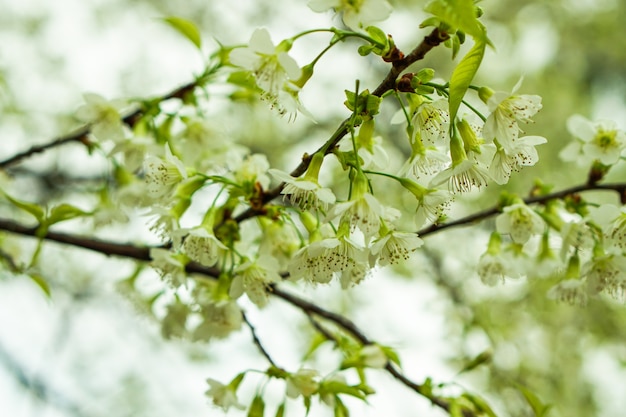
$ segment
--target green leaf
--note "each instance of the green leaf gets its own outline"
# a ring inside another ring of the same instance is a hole
[[[454,70],[450,79],[449,96],[449,109],[451,125],[452,126],[461,103],[465,94],[481,63],[485,52],[486,44],[485,40],[477,39],[475,44],[471,49],[464,57]]]
[[[491,408],[484,399],[476,395],[468,393],[464,393],[463,396],[471,402],[481,414],[480,415],[484,414],[489,417],[497,417]]]
[[[39,288],[43,291],[47,298],[51,298],[51,293],[50,288],[46,280],[40,275],[36,273],[29,273],[28,275]]]
[[[517,387],[520,392],[521,392],[528,403],[531,407],[536,417],[543,417],[547,414],[551,407],[551,405],[547,405],[542,403],[538,396],[528,389],[523,386],[519,385]]]
[[[401,364],[399,356],[395,350],[390,347],[386,346],[379,345],[385,355],[391,361],[400,367],[401,367]]]
[[[34,203],[27,202],[16,199],[5,193],[3,193],[6,198],[15,206],[31,214],[37,219],[39,223],[43,222],[45,215],[45,210],[40,206]]]
[[[303,358],[303,361],[310,359],[310,358],[315,351],[324,343],[328,341],[322,334],[318,333],[316,333],[313,338],[312,340],[309,348],[305,354]]]
[[[91,214],[69,204],[64,203],[59,205],[52,208],[48,217],[45,222],[48,227],[56,223],[57,223],[79,217],[86,216]]]
[[[163,21],[167,23],[195,45],[197,49],[201,49],[201,45],[202,43],[200,33],[198,29],[194,23],[186,19],[179,17],[171,16],[163,19]]]
[[[250,406],[247,416],[250,417],[263,417],[264,413],[265,405],[263,398],[259,396],[255,396]]]
[[[334,417],[349,417],[349,411],[347,407],[342,402],[339,397],[335,396],[335,398]]]
[[[285,412],[285,403],[281,403],[278,408],[276,412],[275,417],[283,417]]]
[[[453,28],[461,30],[477,39],[487,40],[486,33],[478,20],[476,8],[473,0],[433,0],[425,6],[424,10],[432,14]]]
[[[493,354],[491,350],[487,349],[479,354],[463,367],[459,372],[459,374],[470,371],[483,364],[491,361]]]
[[[340,381],[334,380],[327,381],[323,381],[320,386],[319,391],[325,393],[340,394],[344,394],[349,395],[363,400],[367,397],[359,387],[361,386],[351,386],[344,383]]]

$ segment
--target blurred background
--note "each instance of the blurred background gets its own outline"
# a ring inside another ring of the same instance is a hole
[[[536,393],[544,403],[554,404],[549,416],[623,416],[626,402],[626,311],[623,304],[604,299],[592,300],[585,309],[556,303],[545,296],[548,285],[531,277],[494,288],[484,286],[473,270],[493,227],[492,221],[427,237],[425,248],[409,264],[394,270],[380,270],[353,291],[341,292],[335,287],[302,290],[303,294],[349,316],[375,339],[399,350],[406,374],[418,382],[430,376],[436,382],[452,382],[488,398],[499,416],[533,416],[518,386]],[[42,254],[43,273],[52,290],[50,299],[29,279],[0,268],[0,411],[13,416],[123,416],[220,415],[203,394],[208,376],[226,382],[242,369],[267,367],[245,328],[226,341],[203,344],[162,338],[163,305],[147,308],[125,285],[136,270],[132,263],[47,243]],[[159,96],[192,80],[203,68],[203,59],[221,44],[245,44],[255,27],[267,27],[275,42],[304,30],[342,24],[335,16],[310,12],[305,1],[95,0],[0,0],[0,160],[64,134],[80,125],[73,114],[83,102],[82,92],[94,92],[111,99]],[[570,139],[564,121],[575,112],[592,119],[613,119],[622,129],[626,127],[626,34],[621,17],[626,16],[626,3],[618,0],[499,0],[480,3],[495,50],[489,50],[475,82],[508,92],[523,75],[521,93],[542,95],[543,108],[526,132],[547,137],[548,143],[539,147],[540,163],[512,179],[511,188],[525,196],[538,176],[558,189],[585,182],[586,171],[563,167],[557,155]],[[301,96],[318,123],[301,117],[293,124],[274,116],[263,103],[230,103],[216,90],[207,112],[230,136],[257,152],[268,152],[272,165],[289,171],[304,152],[315,149],[346,115],[343,89],[353,89],[357,77],[364,88],[374,89],[388,68],[373,57],[361,58],[355,53],[357,43],[348,42],[330,51]],[[22,199],[42,203],[69,201],[86,208],[95,203],[91,192],[105,177],[107,162],[78,145],[67,145],[0,172],[0,187]],[[287,366],[296,367],[312,336],[301,314],[277,300],[261,312],[249,305],[250,317],[269,350]],[[355,415],[437,416],[444,415],[383,374],[371,371],[370,382],[378,391],[367,407],[355,403]],[[428,32],[419,28],[425,2],[391,0],[395,13],[379,27],[391,34],[401,50],[410,51]],[[159,19],[175,15],[194,21],[203,33],[204,56]],[[122,241],[154,239],[145,228],[145,219],[137,216],[128,224],[97,231],[100,236]],[[453,68],[448,49],[438,48],[419,64],[437,69],[437,76],[446,79]],[[296,45],[292,54],[302,66],[329,40],[317,34]],[[408,151],[400,128],[376,125],[397,159]],[[27,259],[36,242],[2,233],[0,237],[18,259]],[[501,189],[495,186],[464,201],[466,212],[492,206]],[[471,372],[456,376],[467,362],[482,351],[493,351],[493,360]],[[156,275],[146,268],[137,278],[144,295],[158,288]],[[329,370],[333,352],[329,345],[311,365]],[[69,230],[92,236],[95,232],[88,223],[75,222]],[[607,180],[626,178],[624,168],[612,171]],[[314,405],[312,416],[331,415],[323,406]],[[255,385],[244,384],[241,396],[252,395]],[[289,415],[304,415],[296,405]],[[245,117],[246,125],[230,123]],[[382,110],[393,115],[393,104]]]

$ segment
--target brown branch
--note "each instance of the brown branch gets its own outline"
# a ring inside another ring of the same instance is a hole
[[[528,197],[523,200],[527,205],[538,203],[545,203],[551,200],[560,199],[580,192],[596,190],[616,191],[619,195],[622,202],[626,193],[626,183],[613,183],[611,184],[585,184],[572,187],[553,193],[537,196]],[[441,224],[434,224],[417,232],[417,234],[423,237],[453,227],[469,225],[485,219],[501,212],[502,207],[495,206],[456,220]]]
[[[249,328],[250,329],[254,344],[255,344],[261,353],[268,361],[273,367],[281,369],[276,364],[267,351],[260,340],[256,332],[255,328],[248,319],[245,313],[242,311],[242,316],[244,321]]]
[[[385,93],[396,88],[396,81],[401,72],[414,63],[422,59],[431,50],[449,38],[448,34],[435,28],[415,49],[402,59],[394,62],[392,67],[385,78],[376,88],[371,94],[380,97]],[[318,149],[314,153],[324,152],[325,155],[331,153],[337,144],[350,130],[350,122],[351,118],[344,120],[330,138]],[[294,177],[298,177],[304,174],[310,165],[311,155],[305,154],[300,164],[289,174]],[[286,185],[282,183],[264,193],[262,202],[267,203],[279,196]],[[239,222],[263,213],[263,209],[259,210],[249,208],[234,219]]]
[[[50,149],[61,146],[68,143],[79,142],[88,145],[89,141],[88,136],[91,131],[91,125],[88,124],[67,135],[56,138],[50,142],[39,145],[35,145],[27,150],[14,155],[0,162],[0,169],[5,169],[27,158]],[[192,90],[197,86],[197,81],[186,84],[173,90],[160,98],[164,100],[175,98],[181,98],[187,93]],[[140,108],[133,111],[122,118],[122,121],[131,128],[135,125],[144,112],[144,109]]]

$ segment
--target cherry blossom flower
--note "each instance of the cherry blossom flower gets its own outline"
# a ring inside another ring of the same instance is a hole
[[[286,392],[287,396],[291,398],[296,398],[301,395],[305,397],[309,397],[319,390],[319,374],[317,371],[310,369],[301,369],[295,373],[290,375],[287,379]]]
[[[185,236],[181,250],[194,261],[206,266],[212,266],[216,264],[220,258],[228,249],[214,234],[210,228],[200,226],[192,229],[180,229],[179,233]]]
[[[385,0],[310,0],[308,6],[315,12],[323,12],[332,8],[338,13],[342,12],[343,22],[351,29],[356,30],[370,26],[374,22],[384,20],[388,18],[392,10],[390,4]]]
[[[237,167],[233,169],[235,180],[241,184],[253,184],[258,182],[264,189],[269,188],[270,180],[266,174],[270,166],[266,155],[262,154],[252,154],[243,159]]]
[[[604,256],[596,257],[583,268],[583,275],[586,276],[590,290],[594,293],[605,292],[616,298],[622,297],[626,289],[626,257],[619,255],[606,255]]]
[[[416,233],[397,232],[392,230],[383,236],[374,241],[371,247],[371,254],[377,258],[378,263],[382,266],[393,264],[397,264],[404,260],[408,260],[411,253],[415,251],[424,244],[423,240],[418,237]]]
[[[160,277],[170,284],[175,288],[177,288],[185,284],[186,280],[186,274],[185,270],[186,260],[184,255],[174,253],[169,250],[158,248],[150,248],[150,256],[152,260],[151,266],[159,271]]]
[[[449,205],[451,198],[450,193],[446,191],[424,187],[412,180],[405,178],[400,178],[399,180],[403,187],[414,195],[418,202],[415,218],[415,223],[417,227],[421,227],[426,223],[432,223],[442,216]]]
[[[414,136],[413,141],[421,140],[425,145],[445,145],[445,141],[449,128],[450,120],[448,112],[448,102],[443,99],[431,102],[427,101],[420,105],[413,116],[412,122],[414,126]]]
[[[428,147],[420,146],[420,150],[414,150],[410,158],[405,163],[399,172],[402,175],[411,174],[414,178],[418,179],[425,175],[432,175],[438,173],[447,167],[450,163],[450,159],[448,155],[437,148],[433,146]]]
[[[125,101],[119,100],[108,101],[98,94],[90,93],[84,93],[83,97],[86,103],[79,108],[76,113],[76,117],[82,121],[91,124],[91,132],[98,140],[105,140],[120,141],[124,139],[125,135],[124,124],[119,111],[127,105]]]
[[[619,159],[621,154],[626,148],[626,133],[617,129],[615,122],[608,120],[601,120],[593,122],[580,115],[572,115],[567,122],[567,127],[569,131],[577,140],[573,141],[560,152],[559,156],[566,161],[575,161],[580,165],[585,165],[595,160],[605,165],[614,165]]]
[[[254,262],[248,261],[239,266],[235,269],[234,278],[231,284],[229,295],[235,299],[239,297],[245,292],[250,300],[259,307],[263,307],[268,303],[269,299],[268,288],[270,284],[280,282],[282,277],[270,266],[264,265],[259,261]]]
[[[325,188],[320,185],[318,180],[319,172],[324,156],[317,152],[312,158],[308,169],[304,176],[299,178],[295,178],[288,174],[282,171],[271,168],[268,172],[273,176],[286,184],[281,193],[289,198],[290,202],[304,210],[308,210],[309,208],[326,210],[328,206],[336,201],[335,195],[329,188]]]
[[[288,268],[290,275],[293,279],[303,278],[312,283],[329,283],[335,275],[347,271],[347,273],[360,271],[364,274],[366,273],[367,259],[364,249],[359,247],[347,238],[342,237],[340,238],[329,238],[314,242],[304,247],[297,252],[290,263]],[[347,280],[349,275],[345,275]],[[357,275],[351,278],[357,278]]]
[[[171,195],[179,183],[188,177],[185,167],[180,159],[173,155],[168,144],[165,144],[165,159],[150,155],[145,159],[144,164],[145,179],[147,186],[148,195],[155,200],[162,200]]]
[[[531,118],[542,108],[541,97],[537,95],[517,95],[515,94],[521,85],[522,80],[520,80],[513,89],[511,93],[503,92],[497,92],[491,95],[487,101],[488,108],[491,113],[485,122],[483,129],[483,137],[488,143],[496,139],[506,149],[515,149],[513,143],[518,137],[521,130],[518,122],[531,123]]]
[[[232,301],[222,301],[218,302],[213,301],[201,305],[201,314],[204,319],[193,332],[193,340],[198,340],[208,341],[213,338],[224,338],[230,335],[232,332],[240,329],[242,324],[242,314],[240,309],[236,302]]]
[[[487,185],[490,177],[486,168],[479,163],[475,158],[470,159],[466,159],[460,163],[452,166],[442,171],[433,178],[428,186],[432,187],[436,187],[445,183],[448,183],[448,189],[453,193],[470,191],[474,188],[480,188]]]
[[[212,399],[213,404],[221,408],[226,412],[231,406],[241,410],[245,410],[247,408],[238,402],[235,389],[229,385],[225,385],[214,379],[210,378],[206,380],[210,387],[205,393],[206,396]]]
[[[510,177],[512,171],[519,171],[522,166],[534,166],[539,159],[535,146],[548,142],[545,138],[538,136],[524,136],[526,137],[517,138],[513,143],[512,147],[508,149],[501,147],[495,152],[494,156],[489,168],[489,173],[496,183],[501,184],[506,184]]]
[[[332,220],[341,216],[341,220],[349,223],[352,229],[357,228],[361,230],[367,240],[377,233],[380,227],[380,218],[383,213],[383,208],[379,201],[371,193],[363,193],[360,197],[356,197],[346,202],[338,203],[333,206],[329,212],[326,221]]]
[[[588,300],[588,295],[586,289],[587,285],[585,281],[581,279],[565,279],[548,290],[547,297],[550,299],[561,301],[572,305],[585,306]]]
[[[250,39],[248,47],[234,49],[230,54],[230,60],[232,64],[242,67],[251,71],[254,75],[257,85],[268,95],[270,100],[276,100],[288,81],[295,82],[300,78],[302,71],[294,59],[288,55],[289,44],[284,42],[275,47],[272,41],[269,33],[265,28],[255,29]]]
[[[545,224],[541,217],[533,210],[524,203],[518,203],[504,207],[503,212],[496,219],[496,227],[499,233],[504,234],[509,234],[515,243],[523,244],[527,242],[531,236],[541,234],[545,228]]]

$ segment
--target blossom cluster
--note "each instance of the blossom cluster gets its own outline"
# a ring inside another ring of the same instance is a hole
[[[531,278],[547,278],[557,281],[548,292],[549,298],[584,306],[590,297],[606,294],[612,298],[623,299],[626,289],[626,213],[624,207],[611,204],[595,205],[582,200],[569,208],[565,202],[555,202],[535,210],[518,200],[506,206],[496,220],[497,232],[492,235],[488,249],[480,259],[478,273],[485,284],[494,285],[507,279],[527,276]],[[568,121],[567,126],[574,139],[560,153],[561,158],[567,162],[574,162],[580,166],[591,166],[590,180],[600,181],[611,167],[621,160],[626,149],[626,134],[612,122],[604,120],[593,122],[579,115],[574,115]],[[538,241],[541,236],[535,253],[530,252],[528,242]],[[500,234],[510,237],[511,243],[502,246]]]

